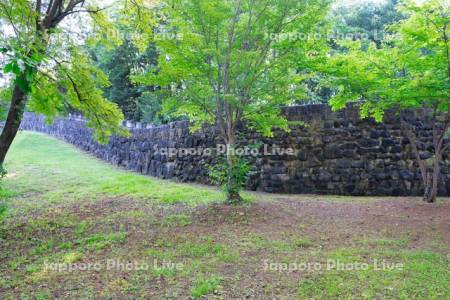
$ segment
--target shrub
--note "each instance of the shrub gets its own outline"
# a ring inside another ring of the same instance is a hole
[[[236,159],[231,171],[232,181],[231,179],[232,185],[229,185],[229,179],[228,181],[229,171],[229,167],[227,161],[223,158],[219,160],[217,164],[209,167],[209,175],[211,179],[212,183],[223,187],[224,191],[228,193],[239,192],[243,187],[247,179],[250,169],[250,163],[245,159],[236,155],[235,159]]]

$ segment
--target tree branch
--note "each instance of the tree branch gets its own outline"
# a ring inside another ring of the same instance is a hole
[[[14,23],[13,19],[12,18],[11,12],[10,12],[5,4],[6,3],[0,2],[0,4],[3,8],[10,23],[13,28],[13,30],[15,33],[16,37],[19,37],[19,32],[17,28]]]

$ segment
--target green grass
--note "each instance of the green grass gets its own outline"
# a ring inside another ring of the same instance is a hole
[[[6,189],[7,188],[2,187],[1,182],[0,183],[0,199],[5,200],[9,198],[11,198],[15,196],[16,195],[15,193],[11,191]]]
[[[217,276],[212,275],[212,276],[205,277],[204,275],[200,274],[197,278],[192,288],[191,289],[191,293],[192,297],[196,298],[196,299],[209,294],[212,293],[218,289],[220,282],[220,278]]]
[[[445,256],[434,252],[405,250],[399,251],[370,251],[359,249],[342,249],[330,254],[329,259],[347,264],[351,264],[355,262],[365,262],[369,267],[358,270],[352,270],[334,267],[329,270],[324,267],[324,273],[314,275],[300,282],[298,293],[299,299],[352,299],[356,295],[360,295],[360,299],[450,299],[450,292],[448,285],[450,278],[449,259]],[[393,268],[394,264],[398,264],[399,268]]]
[[[399,239],[391,239],[381,238],[379,239],[366,239],[362,240],[362,243],[366,245],[377,246],[393,246],[404,247],[408,244],[408,240],[407,238]]]
[[[172,227],[173,226],[179,226],[184,227],[189,225],[193,222],[191,222],[191,217],[185,214],[178,214],[174,215],[170,215],[163,219],[162,224],[166,226]]]
[[[203,206],[209,203],[223,200],[223,194],[218,189],[159,180],[130,172],[114,167],[53,138],[41,134],[22,132],[15,141],[7,162],[9,174],[2,182],[0,196],[0,299],[52,299],[56,297],[68,299],[173,299],[203,298],[220,299],[253,297],[265,299],[448,299],[449,266],[448,245],[441,232],[433,228],[411,228],[386,225],[385,230],[355,234],[336,244],[336,238],[348,237],[348,228],[339,224],[345,220],[338,218],[332,232],[324,231],[322,220],[308,216],[295,220],[298,216],[280,200],[271,208],[277,195],[256,194],[265,201],[249,203],[241,207],[228,207],[221,205]],[[294,262],[324,262],[328,259],[338,260],[343,263],[382,261],[403,263],[403,270],[375,271],[372,265],[368,270],[285,273],[277,271],[264,271],[264,261],[288,264]],[[149,270],[96,272],[59,272],[46,270],[45,265],[53,263],[77,264],[103,262],[108,259],[145,262],[151,266]],[[351,197],[294,195],[285,197],[298,200],[344,202],[350,205],[369,205],[380,198],[367,201]],[[171,263],[181,265],[180,270],[170,267]],[[422,235],[420,230],[427,230],[428,235]],[[295,222],[286,222],[287,218],[294,218]],[[153,264],[156,259],[159,267],[155,268]]]
[[[3,202],[0,202],[0,223],[6,214],[7,212],[7,204]]]
[[[176,258],[181,259],[185,258],[200,259],[205,262],[208,261],[235,262],[239,260],[239,254],[225,245],[214,242],[210,236],[202,236],[194,239],[184,240],[159,240],[154,243],[158,248],[149,249],[147,252],[150,256],[161,259]]]
[[[14,142],[5,164],[9,174],[4,180],[5,191],[0,190],[0,199],[13,194],[36,194],[39,201],[35,203],[22,203],[22,207],[31,206],[32,207],[72,202],[89,199],[94,200],[104,197],[127,197],[160,203],[176,203],[180,202],[192,205],[224,200],[224,195],[220,191],[210,188],[202,188],[160,180],[122,170],[93,158],[69,145],[61,142],[51,137],[42,134],[26,132],[20,132]]]
[[[293,240],[293,245],[298,248],[308,248],[314,246],[314,242],[307,238],[297,238]]]
[[[116,243],[124,243],[126,240],[126,232],[114,232],[116,233],[100,234],[95,234],[75,241],[75,244],[85,247],[88,250],[100,250],[109,246]]]

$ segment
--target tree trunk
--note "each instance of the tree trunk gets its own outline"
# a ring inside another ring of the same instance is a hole
[[[227,179],[226,189],[227,197],[227,203],[233,205],[237,205],[243,203],[243,198],[240,196],[239,191],[241,187],[239,186],[240,182],[237,182],[236,174],[236,162],[235,145],[234,136],[228,136],[227,153],[227,162],[228,166]]]
[[[434,157],[427,160],[422,160],[417,146],[417,139],[415,135],[411,129],[407,127],[406,123],[401,117],[401,124],[402,128],[409,140],[412,147],[412,151],[416,158],[416,162],[418,163],[422,178],[424,190],[423,200],[428,203],[435,203],[438,193],[438,186],[440,178],[440,164],[442,160],[442,156],[446,148],[442,146],[444,135],[442,134],[439,139],[435,138],[436,134],[433,130],[434,144]],[[448,124],[444,126],[444,134],[448,128]]]
[[[435,203],[436,201],[437,196],[438,192],[438,186],[440,174],[440,167],[439,163],[440,163],[439,159],[434,159],[433,162],[433,166],[432,170],[429,170],[426,175],[426,182],[423,184],[425,185],[424,194],[423,200],[428,203]]]
[[[16,85],[14,89],[11,101],[11,104],[6,122],[0,137],[0,165],[3,165],[5,158],[12,143],[19,129],[22,119],[24,113],[25,107],[27,100],[27,94],[25,93]]]

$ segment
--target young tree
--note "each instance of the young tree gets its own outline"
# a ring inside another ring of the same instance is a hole
[[[140,83],[164,85],[171,96],[165,106],[176,110],[176,114],[188,116],[194,127],[207,123],[217,124],[223,139],[228,146],[227,157],[228,170],[226,187],[228,202],[237,204],[242,200],[239,194],[240,186],[234,172],[237,160],[234,150],[236,146],[238,126],[243,123],[248,127],[259,131],[268,136],[272,135],[273,126],[288,130],[288,122],[280,113],[280,107],[303,96],[301,84],[303,77],[297,70],[306,68],[323,46],[307,34],[314,35],[317,25],[327,12],[327,0],[175,0],[163,2],[159,8],[164,24],[155,38],[156,44],[160,52],[158,67],[135,77]]]
[[[10,104],[6,122],[0,137],[0,167],[20,126],[27,103],[34,111],[46,114],[50,119],[69,108],[82,112],[88,120],[88,126],[94,128],[98,139],[104,141],[111,133],[125,133],[121,128],[122,114],[116,105],[105,100],[99,87],[109,85],[108,80],[104,74],[92,66],[79,44],[82,31],[80,20],[72,19],[78,14],[88,14],[99,29],[107,27],[107,20],[101,9],[88,5],[86,0],[15,0],[13,1],[0,1],[0,33],[2,40],[0,44],[0,55],[6,62],[3,66],[3,73],[8,74],[12,80]]]
[[[347,102],[356,102],[360,104],[362,117],[372,116],[378,121],[382,121],[384,112],[389,109],[397,111],[401,117],[402,124],[405,134],[409,140],[422,176],[424,188],[424,200],[428,202],[435,202],[440,178],[440,166],[444,153],[450,146],[448,135],[450,120],[450,58],[449,40],[450,10],[448,5],[442,4],[437,1],[429,1],[421,5],[413,4],[408,4],[399,8],[408,17],[391,28],[396,34],[391,38],[379,49],[373,44],[366,50],[361,50],[361,42],[347,43],[348,53],[334,55],[327,62],[326,71],[334,75],[331,81],[340,87],[340,92],[331,102],[334,109],[344,108]],[[414,127],[405,120],[403,112],[407,109],[424,108],[429,111],[432,127],[433,157],[423,160],[418,146],[419,140],[414,131]]]

